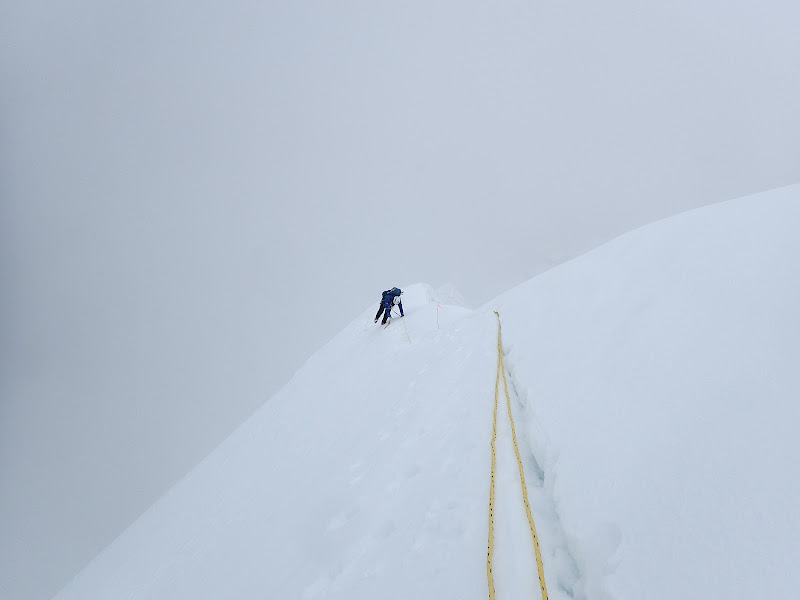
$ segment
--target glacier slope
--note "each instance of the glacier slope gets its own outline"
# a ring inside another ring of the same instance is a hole
[[[685,213],[639,229],[517,287],[475,311],[451,305],[439,310],[436,294],[425,285],[410,286],[403,298],[407,316],[385,329],[372,325],[373,305],[310,359],[286,386],[89,565],[57,596],[58,600],[263,598],[485,598],[490,441],[497,355],[495,310],[500,311],[515,420],[551,599],[795,598],[800,587],[800,522],[795,506],[800,490],[796,466],[800,387],[799,259],[800,187],[794,186]],[[538,586],[507,420],[499,415],[496,580],[498,599],[534,597]]]

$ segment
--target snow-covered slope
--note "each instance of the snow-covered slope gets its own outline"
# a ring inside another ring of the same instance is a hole
[[[800,590],[800,523],[795,506],[800,484],[796,465],[800,350],[799,244],[794,231],[800,218],[800,187],[791,187],[683,214],[635,231],[520,286],[478,310],[437,304],[458,297],[451,288],[438,295],[424,284],[408,287],[404,296],[405,316],[384,329],[371,323],[379,300],[313,357],[277,395],[113,543],[57,596],[58,600],[272,598],[408,599],[485,598],[491,439],[497,362],[497,320],[492,310],[500,312],[512,407],[551,599],[795,598]],[[536,567],[503,401],[498,416],[494,575],[498,600],[537,597]]]
[[[520,388],[527,391],[524,411],[532,450],[547,475],[547,492],[554,497],[592,599],[604,588],[612,598],[800,598],[800,516],[797,510],[800,488],[798,427],[800,416],[800,186],[793,186],[685,213],[635,231],[507,293],[491,304],[503,314],[507,355]]]

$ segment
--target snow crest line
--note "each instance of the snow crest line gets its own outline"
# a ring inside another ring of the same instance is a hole
[[[499,397],[499,383],[501,372],[502,374],[514,448],[518,466],[523,498],[533,540],[534,545],[540,585],[543,600],[548,600],[542,559],[535,526],[528,498],[523,466],[518,446],[513,417],[502,348],[501,325],[499,312],[494,311],[498,321],[498,363],[495,388],[493,423],[493,433],[491,443],[492,448],[489,512],[489,533],[487,559],[487,574],[490,600],[495,600],[495,592],[492,568],[492,561],[494,549],[494,514],[495,488],[496,458],[497,416]]]

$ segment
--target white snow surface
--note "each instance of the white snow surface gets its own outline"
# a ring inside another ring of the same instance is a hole
[[[446,303],[459,295],[452,285],[438,293],[422,283],[404,288],[405,317],[384,328],[372,323],[379,299],[304,365],[287,385],[94,560],[55,598],[59,600],[272,598],[279,599],[486,599],[486,562],[492,423],[497,357],[497,309],[500,313],[512,408],[551,599],[793,599],[800,596],[800,481],[798,427],[800,420],[800,241],[800,186],[793,186],[685,213],[639,229],[513,289],[476,311]],[[497,448],[494,577],[498,600],[539,597],[535,559],[520,488],[501,382]]]

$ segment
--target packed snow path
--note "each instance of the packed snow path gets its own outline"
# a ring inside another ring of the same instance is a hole
[[[499,381],[502,374],[506,405],[511,434],[520,477],[521,491],[534,545],[539,581],[543,600],[548,600],[543,564],[534,519],[531,512],[523,466],[520,454],[513,417],[503,354],[500,317],[499,313],[495,312],[498,320],[498,352],[497,373],[495,384],[493,431],[491,446],[492,458],[492,465],[490,489],[489,518],[489,536],[487,566],[487,570],[490,600],[495,600],[495,590],[492,559],[494,551],[494,519],[496,460],[497,418],[499,398]]]
[[[490,599],[534,597],[539,589],[543,600],[582,597],[574,595],[579,573],[566,541],[553,501],[544,485],[545,475],[530,449],[524,429],[517,435],[512,404],[523,414],[529,412],[512,382],[510,387],[502,341],[500,316],[496,311],[497,321],[497,371],[495,380],[493,430],[491,446],[492,465],[489,513],[489,545],[487,559],[487,575]],[[534,513],[540,516],[546,525],[545,553],[541,551]],[[545,571],[557,585],[552,593],[548,594]],[[525,476],[526,472],[535,476],[533,480]],[[500,395],[505,396],[505,402],[500,401]],[[502,378],[503,393],[499,392]]]

